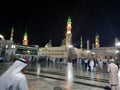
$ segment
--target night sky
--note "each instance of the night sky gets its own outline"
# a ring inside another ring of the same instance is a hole
[[[79,48],[80,44],[80,38],[82,34],[83,40],[84,48],[86,48],[86,40],[89,39],[90,43],[94,43],[96,33],[100,35],[100,46],[104,47],[109,46],[114,46],[114,38],[116,37],[120,38],[120,5],[119,0],[83,0],[63,1],[38,1],[40,2],[34,1],[18,1],[20,0],[13,1],[9,1],[3,0],[5,1],[0,1],[0,34],[4,35],[5,39],[9,39],[10,37],[10,33],[12,25],[14,28],[14,42],[22,44],[23,35],[26,30],[27,30],[28,34],[29,44],[33,44],[33,45],[37,44],[41,47],[45,46],[45,45],[51,38],[53,46],[60,46],[61,44],[62,39],[65,38],[66,28],[66,22],[68,17],[70,16],[72,20],[72,42],[74,46]]]

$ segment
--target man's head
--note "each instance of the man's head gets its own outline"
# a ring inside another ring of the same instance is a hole
[[[114,59],[110,59],[109,62],[111,63],[115,63],[115,60]]]
[[[12,68],[14,68],[16,72],[23,71],[25,70],[23,69],[27,66],[28,62],[28,61],[22,58],[18,58],[20,59],[16,59],[12,66]]]
[[[28,64],[28,61],[25,59],[18,59],[19,62],[20,60],[20,62],[25,64],[25,65],[21,71],[24,73],[25,73],[27,64]]]

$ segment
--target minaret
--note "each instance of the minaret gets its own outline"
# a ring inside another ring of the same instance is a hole
[[[12,40],[13,42],[13,40],[14,28],[12,26],[11,33],[10,40]]]
[[[80,42],[80,47],[82,51],[83,48],[83,44],[82,37],[81,35]]]
[[[91,49],[90,48],[89,45],[90,47],[89,40],[87,40],[87,41],[87,50]]]
[[[23,45],[28,45],[28,35],[26,31],[24,34],[23,43]]]
[[[50,39],[48,43],[48,47],[52,47],[52,40]]]
[[[72,28],[71,23],[72,25],[71,19],[72,18],[68,17],[67,21],[67,25],[66,29],[67,27],[66,38],[66,47],[69,47],[72,43],[72,37],[71,30]]]
[[[99,40],[99,36],[100,35],[96,34],[95,39],[95,47],[98,48],[100,47]]]

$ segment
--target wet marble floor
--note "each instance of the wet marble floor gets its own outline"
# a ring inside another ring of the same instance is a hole
[[[109,76],[108,78],[108,73],[106,72],[101,71],[99,72],[91,72],[83,70],[82,66],[76,67],[78,68],[73,68],[73,74],[72,78],[73,76],[72,82],[69,83],[67,79],[68,75],[67,77],[67,71],[66,66],[42,66],[38,63],[36,64],[29,64],[26,72],[26,76],[28,81],[28,83],[30,90],[105,90],[104,88],[105,86],[109,86],[108,80]],[[0,66],[0,76],[3,72],[4,73],[5,70],[10,67],[12,63],[11,62],[7,62],[3,64],[0,64],[1,68]],[[120,87],[120,84],[119,85]]]

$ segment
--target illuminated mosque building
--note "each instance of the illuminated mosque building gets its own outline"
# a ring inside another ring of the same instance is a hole
[[[92,45],[92,49],[90,49],[90,45],[89,42],[91,41],[87,40],[86,39],[87,47],[86,49],[83,49],[83,38],[81,35],[80,40],[80,48],[75,48],[77,47],[72,46],[72,31],[71,33],[72,27],[72,21],[70,17],[69,16],[67,20],[66,31],[65,37],[62,41],[61,46],[53,47],[51,42],[52,42],[51,38],[48,43],[43,47],[39,48],[38,53],[39,56],[55,57],[59,58],[64,57],[64,58],[68,58],[69,54],[71,55],[71,58],[87,57],[91,58],[92,57],[100,57],[104,58],[105,56],[109,57],[111,56],[115,58],[117,58],[116,56],[120,51],[120,43],[118,39],[119,38],[115,38],[115,46],[111,47],[100,47],[100,42],[99,38],[100,40],[99,34],[96,34],[95,38],[95,42]],[[3,35],[0,35],[0,48],[1,50],[0,55],[2,55],[3,54],[2,51],[4,52],[4,57],[5,56],[10,56],[15,54],[15,51],[17,47],[27,48],[27,47],[32,45],[28,45],[28,36],[27,32],[25,32],[23,37],[22,44],[20,45],[15,44],[14,41],[14,29],[12,26],[11,30],[10,39],[8,40],[5,39]]]
[[[109,59],[111,56],[115,58],[116,57],[116,53],[119,48],[120,47],[114,47],[116,46],[110,47],[100,47],[99,34],[96,34],[95,37],[95,43],[92,44],[92,49],[90,49],[90,47],[89,40],[86,41],[87,45],[87,49],[83,49],[83,40],[81,35],[80,40],[80,48],[75,48],[77,47],[72,46],[72,32],[71,34],[72,26],[72,21],[70,17],[69,16],[67,20],[66,33],[66,38],[63,39],[62,42],[61,46],[57,47],[52,47],[52,45],[49,41],[45,46],[45,47],[40,48],[39,53],[40,56],[56,57],[63,57],[68,58],[69,52],[70,47],[71,49],[72,52],[71,52],[73,56],[76,56],[77,58],[81,57],[96,58],[105,58],[107,56]]]
[[[66,38],[63,39],[62,44],[60,47],[52,47],[51,43],[51,39],[45,46],[46,47],[40,48],[40,56],[56,57],[63,57],[67,58],[68,56],[68,50],[69,48],[72,44],[72,32],[71,34],[72,24],[71,26],[72,22],[70,16],[67,20],[67,25],[66,30],[67,28],[66,34]]]
[[[70,17],[68,17],[67,22],[66,31],[66,35],[64,36],[66,36],[62,41],[61,46],[56,47],[52,47],[51,42],[50,44],[50,40],[45,46],[45,47],[40,48],[40,50],[39,55],[42,56],[54,57],[58,57],[59,59],[59,57],[64,58],[62,57],[67,58],[68,58],[69,55],[71,55],[71,58],[75,58],[83,56],[87,53],[87,50],[83,49],[85,50],[81,49],[83,48],[82,43],[82,36],[81,38],[81,42],[79,43],[81,43],[80,47],[82,47],[80,49],[73,46],[72,45],[72,32],[71,34],[72,26],[72,21]]]

